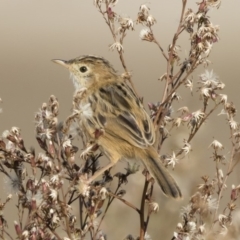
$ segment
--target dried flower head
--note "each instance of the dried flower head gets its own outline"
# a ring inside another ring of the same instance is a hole
[[[108,194],[108,190],[104,187],[102,188],[101,189],[99,192],[102,200],[106,199],[106,198]]]
[[[10,174],[12,175],[6,176],[4,177],[4,181],[6,190],[11,193],[17,194],[18,192],[21,188],[22,184],[22,180],[14,173]]]
[[[207,0],[206,2],[207,6],[212,7],[214,7],[219,8],[221,4],[221,0]]]
[[[185,155],[189,154],[189,153],[191,150],[191,146],[184,138],[184,147],[183,145],[182,149]]]
[[[209,148],[210,147],[211,147],[215,150],[219,150],[220,149],[221,150],[225,148],[223,146],[219,141],[215,140],[210,144]]]
[[[164,161],[165,161],[167,166],[172,166],[173,170],[175,168],[176,162],[177,164],[179,160],[177,158],[175,152],[173,152],[171,156],[165,158]]]
[[[228,103],[227,102],[227,98],[229,97],[225,94],[219,94],[220,99],[220,103],[221,102],[224,104]]]
[[[157,213],[159,210],[159,204],[155,202],[150,202],[149,205],[149,211],[152,212]]]
[[[237,123],[233,118],[230,118],[229,123],[231,129],[236,130],[238,129],[239,125],[238,121]]]
[[[116,42],[112,44],[109,48],[109,49],[113,51],[114,50],[116,49],[118,52],[123,52],[123,46],[118,42]]]
[[[186,88],[190,89],[191,93],[193,89],[193,81],[191,79],[187,79],[185,83],[183,84],[187,87]]]
[[[140,32],[140,39],[146,41],[152,42],[154,39],[153,33],[148,29],[142,29]]]
[[[127,18],[119,17],[118,21],[120,25],[120,29],[119,27],[118,32],[122,33],[126,30],[134,30],[134,24],[132,19],[131,18]]]
[[[84,176],[80,176],[79,178],[79,182],[78,183],[75,187],[79,195],[80,194],[84,196],[89,196],[90,185],[89,187],[89,185],[85,183],[85,178]]]
[[[53,201],[56,201],[58,196],[58,194],[57,190],[53,189],[50,189],[50,194],[49,195]]]
[[[129,162],[128,160],[127,164],[127,168],[125,168],[127,172],[126,171],[126,175],[129,175],[134,174],[139,171],[140,165],[135,162]]]
[[[147,26],[151,26],[155,24],[156,23],[156,19],[151,15],[148,15],[147,19],[146,20]]]
[[[213,71],[212,69],[211,71],[205,70],[205,73],[204,73],[199,76],[200,79],[199,84],[200,82],[203,86],[208,87],[216,86],[219,83],[218,78],[214,72]]]

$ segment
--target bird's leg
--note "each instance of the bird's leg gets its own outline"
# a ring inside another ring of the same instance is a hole
[[[89,184],[95,179],[101,175],[107,170],[115,165],[115,162],[110,162],[108,165],[102,168],[96,172],[95,173],[95,174],[88,179],[87,182]]]
[[[107,170],[113,166],[115,165],[116,161],[112,161],[106,166],[95,172],[93,176],[90,177],[86,182],[86,184],[89,184],[95,179],[101,175]],[[98,149],[99,145],[94,141],[92,141],[88,147],[83,152],[81,155],[81,157],[85,159],[91,154]],[[94,138],[94,139],[98,140],[105,132],[103,128],[99,128],[101,129],[95,129],[94,134],[93,132]]]
[[[80,158],[85,159],[83,160],[87,160],[89,156],[91,156],[97,149],[98,151],[99,145],[93,140],[89,142],[88,143],[86,149],[81,153]],[[104,130],[102,129],[96,129],[93,134],[94,135],[94,139],[96,139],[96,140],[101,136],[104,134]]]
[[[101,169],[96,172],[95,173],[94,175],[89,178],[87,178],[87,174],[79,176],[79,182],[77,190],[78,190],[79,194],[84,195],[82,196],[87,196],[87,195],[89,192],[90,187],[89,186],[91,182],[95,180],[98,176],[102,175],[105,171],[112,167],[115,163],[116,162],[112,162],[108,164],[108,165]]]

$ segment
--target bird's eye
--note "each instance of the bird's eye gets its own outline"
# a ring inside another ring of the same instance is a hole
[[[83,66],[82,67],[81,66],[79,70],[81,70],[79,71],[83,73],[87,71],[87,67]]]

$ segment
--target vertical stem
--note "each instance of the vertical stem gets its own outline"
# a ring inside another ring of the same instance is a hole
[[[219,208],[220,202],[220,201],[222,198],[222,194],[224,189],[224,185],[225,185],[230,174],[232,170],[232,165],[236,150],[235,142],[232,140],[232,147],[230,159],[228,164],[227,171],[226,175],[222,183],[221,187],[218,192],[217,205],[215,212],[214,212],[212,224],[211,228],[212,228],[215,222],[215,220],[217,216]],[[230,129],[231,136],[233,140],[233,131],[234,130]]]
[[[148,211],[148,215],[145,223],[145,233],[147,230],[147,228],[150,218],[151,211]],[[153,188],[154,184],[152,182],[151,184],[150,193],[149,197],[150,195],[150,201],[152,198]]]
[[[145,202],[146,194],[148,187],[149,183],[148,178],[148,173],[145,178],[145,182],[142,195],[140,211],[140,235],[139,240],[144,240],[145,230],[147,229],[145,229],[144,212]]]
[[[79,205],[80,219],[80,229],[83,230],[83,205],[82,198],[83,197],[79,196]]]

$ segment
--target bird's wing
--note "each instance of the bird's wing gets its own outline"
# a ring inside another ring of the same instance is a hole
[[[122,81],[110,83],[103,85],[94,92],[90,97],[90,99],[95,117],[95,121],[105,130],[106,134],[110,134],[114,136],[122,139],[137,147],[144,148],[148,146],[153,144],[155,140],[155,134],[153,125],[151,120],[149,116],[146,112],[141,103],[133,91],[127,84]]]

